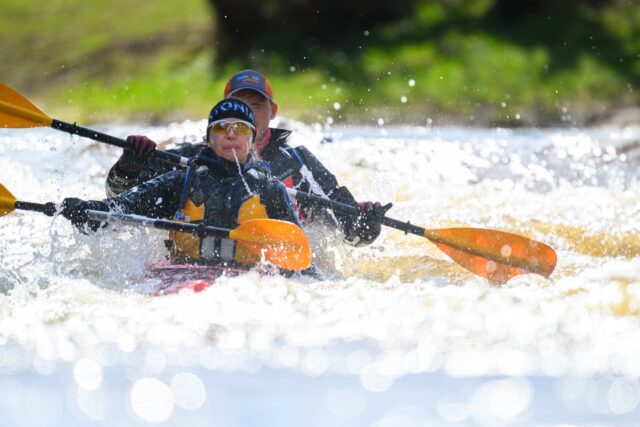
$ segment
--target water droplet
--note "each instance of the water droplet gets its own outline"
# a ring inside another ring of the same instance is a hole
[[[155,378],[141,378],[135,382],[130,391],[130,402],[133,412],[143,420],[150,422],[161,422],[165,421],[171,416],[174,406],[174,401],[173,394],[168,386],[161,381]]]

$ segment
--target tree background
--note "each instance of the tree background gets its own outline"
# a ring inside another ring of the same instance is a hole
[[[636,106],[640,69],[640,5],[630,0],[530,0],[522,3],[506,0],[411,0],[386,1],[290,0],[185,0],[179,3],[147,0],[97,0],[90,2],[59,0],[48,2],[0,0],[3,13],[0,19],[0,80],[31,96],[53,110],[84,121],[143,120],[153,122],[202,117],[219,97],[230,74],[245,67],[257,68],[270,76],[282,111],[287,116],[320,123],[339,121],[433,123],[514,126],[579,125],[592,122],[616,109]]]

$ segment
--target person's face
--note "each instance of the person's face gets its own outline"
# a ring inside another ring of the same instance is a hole
[[[218,156],[222,157],[235,163],[236,157],[241,164],[247,163],[249,153],[252,142],[252,132],[245,134],[238,134],[232,125],[223,133],[216,132],[216,126],[209,129],[209,133],[208,144]],[[242,120],[233,118],[223,119],[227,122],[238,122]]]
[[[269,122],[276,117],[278,109],[277,104],[274,104],[258,92],[249,89],[245,89],[233,94],[233,97],[241,100],[250,106],[253,110],[257,134],[257,139],[258,141],[264,137],[269,126]]]

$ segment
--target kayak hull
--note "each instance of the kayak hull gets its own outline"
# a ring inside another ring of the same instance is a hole
[[[155,290],[151,295],[158,296],[173,294],[177,293],[183,290],[189,290],[193,292],[200,292],[213,285],[218,278],[223,276],[230,277],[234,277],[246,272],[246,270],[221,266],[200,265],[186,264],[172,264],[163,262],[149,266],[146,275],[147,279],[159,281],[159,286],[154,286]]]

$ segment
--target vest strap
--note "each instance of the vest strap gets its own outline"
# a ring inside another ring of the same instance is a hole
[[[215,237],[206,237],[202,239],[201,250],[201,259],[209,261],[233,261],[235,256],[236,242],[230,239]]]
[[[192,173],[192,169],[189,167],[185,169],[185,175],[180,195],[178,210],[175,217],[180,220],[189,220],[183,213],[189,194],[190,189],[193,183],[194,177]]]
[[[295,148],[291,146],[286,143],[283,143],[280,148],[280,151],[286,156],[290,158],[293,155],[300,165],[303,166],[305,165],[304,161],[303,161]],[[291,154],[288,153],[291,152]]]

